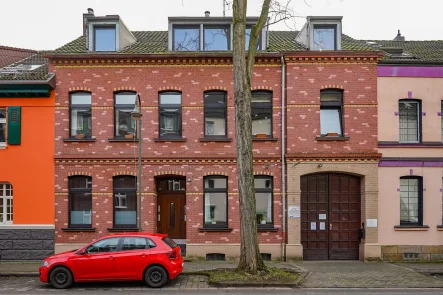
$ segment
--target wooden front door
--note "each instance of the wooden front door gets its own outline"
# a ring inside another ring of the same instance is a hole
[[[305,260],[354,260],[359,259],[359,239],[358,232],[360,228],[361,221],[360,210],[360,179],[354,176],[342,174],[314,174],[301,177],[301,240],[303,247],[303,256]]]
[[[166,234],[171,238],[180,239],[185,239],[186,237],[185,205],[186,194],[169,194],[167,195],[159,195],[158,200],[159,211],[160,219],[158,226],[158,232]]]

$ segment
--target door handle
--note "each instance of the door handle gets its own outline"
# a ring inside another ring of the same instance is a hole
[[[109,260],[113,260],[114,258],[115,257],[111,256],[110,255]]]
[[[146,257],[146,254],[141,254],[141,257],[144,258]]]
[[[332,230],[332,223],[330,223],[330,230]]]

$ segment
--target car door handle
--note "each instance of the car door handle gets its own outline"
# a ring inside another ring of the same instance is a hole
[[[141,257],[144,258],[146,257],[146,254],[141,254]]]
[[[113,260],[114,258],[115,257],[111,256],[110,255],[109,260]]]

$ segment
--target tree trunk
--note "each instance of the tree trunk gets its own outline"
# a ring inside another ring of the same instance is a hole
[[[263,26],[258,22],[251,31],[250,41],[248,53],[248,60],[246,60],[245,43],[246,18],[247,0],[234,0],[233,7],[233,67],[235,114],[236,141],[240,211],[240,222],[241,248],[240,259],[238,269],[250,273],[255,273],[266,269],[260,253],[258,241],[256,214],[256,202],[254,185],[252,139],[251,98],[251,86],[252,68],[254,63],[255,49],[257,45],[259,33]],[[268,4],[269,9],[269,0],[265,0]],[[267,12],[266,10],[265,22],[266,22]]]

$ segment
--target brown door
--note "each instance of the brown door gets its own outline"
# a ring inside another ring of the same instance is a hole
[[[158,232],[168,234],[169,237],[179,239],[186,239],[186,234],[185,207],[185,194],[169,194],[167,195],[159,195],[158,200],[160,219],[158,226]]]
[[[360,178],[349,175],[339,174],[314,174],[301,177],[301,239],[303,247],[303,255],[305,260],[353,260],[359,258],[359,242],[358,231],[360,227]]]

